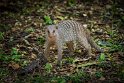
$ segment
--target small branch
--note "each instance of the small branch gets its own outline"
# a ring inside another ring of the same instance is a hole
[[[96,65],[100,62],[98,62],[94,61],[96,62],[91,62],[84,64],[78,65],[78,67],[84,67],[94,65]]]
[[[34,48],[32,49],[38,53],[37,59],[33,60],[29,65],[19,70],[18,74],[20,75],[25,74],[32,72],[32,70],[36,69],[34,68],[39,68],[39,70],[42,63],[42,65],[46,63],[47,61],[42,52],[38,52],[40,51],[36,48]]]

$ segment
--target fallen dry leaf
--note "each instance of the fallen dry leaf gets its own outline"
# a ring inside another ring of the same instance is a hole
[[[15,70],[20,68],[19,64],[18,64],[14,62],[13,62],[9,64],[9,67],[13,67],[11,68]]]
[[[102,81],[105,80],[105,77],[101,77],[101,78],[98,79]]]

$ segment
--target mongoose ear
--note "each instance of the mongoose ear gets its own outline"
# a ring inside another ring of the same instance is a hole
[[[56,29],[58,29],[58,26],[55,26]]]

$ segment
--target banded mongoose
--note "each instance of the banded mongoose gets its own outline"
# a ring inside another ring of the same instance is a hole
[[[50,48],[51,46],[56,45],[58,51],[58,55],[57,64],[60,64],[62,58],[63,46],[65,44],[67,44],[67,46],[72,53],[74,49],[73,48],[73,44],[74,42],[78,42],[83,46],[84,46],[87,52],[87,55],[91,56],[92,55],[91,50],[91,46],[98,50],[98,51],[103,52],[101,48],[100,50],[100,47],[95,43],[90,35],[90,33],[86,27],[85,27],[80,23],[76,21],[70,20],[67,20],[63,21],[57,24],[53,25],[49,25],[47,26],[45,31],[46,35],[45,51],[45,56],[47,59],[49,54]]]

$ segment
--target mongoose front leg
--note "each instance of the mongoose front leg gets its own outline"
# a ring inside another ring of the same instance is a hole
[[[47,41],[46,40],[45,47],[45,57],[47,61],[49,56],[50,50],[50,43]]]
[[[62,43],[60,42],[57,43],[58,54],[57,65],[60,65],[61,64],[62,56],[62,51],[63,53],[62,47]]]
[[[73,56],[74,49],[74,45],[73,41],[69,41],[71,42],[67,42],[66,44],[69,50],[71,56],[72,54]]]

